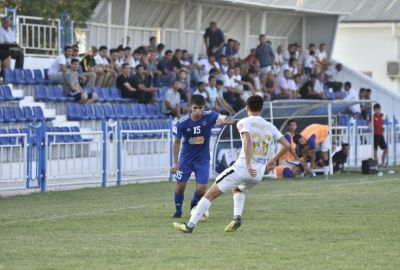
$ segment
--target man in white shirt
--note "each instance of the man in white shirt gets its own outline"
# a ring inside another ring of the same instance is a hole
[[[277,160],[290,149],[290,144],[286,139],[274,125],[264,119],[261,115],[264,101],[262,97],[255,95],[247,98],[246,107],[248,117],[242,119],[236,124],[242,141],[242,149],[239,157],[234,164],[221,173],[216,179],[215,183],[209,188],[197,205],[188,223],[180,223],[174,222],[173,225],[176,229],[184,233],[191,233],[201,219],[211,206],[211,202],[224,193],[232,192],[233,196],[233,219],[225,228],[225,232],[235,232],[241,225],[241,218],[244,206],[245,198],[245,192],[260,183],[266,171],[268,171],[274,168]],[[278,142],[283,146],[275,155],[271,156],[270,148],[272,148],[274,142]]]
[[[68,70],[69,65],[70,65],[72,54],[73,56],[73,50],[72,46],[66,46],[64,49],[64,53],[58,56],[49,68],[48,73],[49,80],[55,82],[62,84],[64,84],[64,75]]]
[[[343,99],[343,100],[348,101],[359,101],[359,97],[357,92],[353,89],[352,88],[351,83],[347,81],[347,82],[344,83],[344,90],[346,91],[346,95]],[[348,108],[349,113],[355,116],[359,116],[361,113],[361,107],[359,103],[355,103],[357,104],[350,105]]]
[[[95,57],[96,65],[100,68],[105,72],[105,77],[103,83],[104,87],[111,87],[117,76],[117,74],[115,70],[111,67],[111,61],[108,56],[108,48],[105,46],[101,46],[98,53]]]
[[[9,52],[12,58],[16,60],[15,64],[15,68],[23,69],[24,61],[24,55],[21,49],[17,43],[16,42],[16,36],[11,26],[10,21],[8,17],[4,17],[1,19],[0,36],[0,50]]]
[[[172,84],[172,88],[169,89],[165,94],[163,102],[163,106],[162,110],[165,115],[171,116],[175,117],[180,118],[181,113],[180,110],[180,96],[179,92],[180,86],[180,81],[178,80],[174,80]]]
[[[278,84],[279,86],[274,93],[274,98],[277,99],[291,99],[296,97],[296,85],[293,79],[293,73],[289,70],[285,70],[284,73],[284,77],[282,77],[278,78]]]

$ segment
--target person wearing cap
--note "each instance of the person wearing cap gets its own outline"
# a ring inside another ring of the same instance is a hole
[[[16,37],[15,33],[12,28],[10,21],[8,17],[4,17],[1,19],[0,36],[0,60],[7,59],[7,53],[14,59],[16,60],[15,64],[15,68],[19,68],[22,69],[24,64],[24,55],[20,47],[16,42]]]

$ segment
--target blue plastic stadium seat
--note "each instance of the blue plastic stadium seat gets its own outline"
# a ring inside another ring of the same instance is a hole
[[[7,137],[0,136],[0,145],[10,145],[10,141],[9,139],[11,138]],[[8,131],[5,129],[0,129],[0,135],[8,134]]]
[[[64,141],[67,142],[75,142],[74,136],[72,135],[64,135]],[[70,133],[71,131],[72,130],[68,127],[61,127],[62,132]]]
[[[62,143],[66,142],[65,137],[64,139],[64,135],[54,135],[55,139],[54,143]],[[53,127],[53,132],[60,133],[64,132],[61,127]]]
[[[140,122],[139,125],[141,130],[147,130],[145,131],[151,130],[149,123],[147,121],[145,122]],[[154,137],[155,134],[151,133],[143,133],[143,136],[147,138],[151,138]]]
[[[70,103],[71,104],[67,104],[67,113],[66,115],[68,120],[80,120],[78,116],[77,111],[76,104]]]
[[[45,88],[46,100],[51,101],[55,101],[53,102],[57,101],[57,99],[55,95],[55,91],[53,86],[46,86]]]
[[[138,105],[140,104],[131,104],[129,105],[131,109],[131,118],[134,119],[143,119],[143,118],[140,114],[139,107]]]
[[[51,81],[49,80],[44,78],[42,71],[39,69],[34,69],[33,71],[35,79],[36,82],[40,84],[51,84]]]
[[[3,86],[0,86],[0,101],[4,101],[5,100],[4,95]]]
[[[15,83],[18,84],[25,84],[27,83],[25,79],[23,70],[21,69],[16,69],[14,70],[15,76]]]
[[[28,69],[24,69],[23,71],[24,75],[24,77],[26,81],[27,84],[36,84],[36,80],[34,79],[32,70]]]
[[[133,118],[132,113],[131,106],[127,105],[129,104],[126,104],[122,105],[122,107],[124,114],[126,116],[126,120],[127,119]]]
[[[24,106],[23,109],[26,120],[26,121],[30,122],[35,121],[35,118],[31,107]]]
[[[21,100],[24,98],[22,97],[14,97],[12,93],[11,88],[7,85],[4,85],[2,88],[5,102],[6,101],[12,101]]]
[[[106,101],[104,97],[103,96],[103,89],[98,87],[94,87],[93,89],[93,93],[96,93],[97,97],[96,101],[97,100],[99,102],[104,102]]]
[[[18,129],[12,128],[13,129],[9,129],[8,133],[13,135],[10,135],[9,140],[11,145],[17,145],[19,142],[19,138],[18,140],[19,136],[18,137],[19,133]]]
[[[88,120],[96,120],[97,118],[95,114],[94,105],[90,104],[85,104],[87,105],[83,105],[85,106],[86,114]]]
[[[105,105],[103,106],[104,110],[105,118],[108,119],[113,119],[115,118],[115,114],[112,107],[107,105]]]
[[[63,90],[62,88],[58,86],[54,86],[54,93],[56,100],[56,101],[63,102],[67,100],[74,101],[74,98],[72,97],[67,98],[64,94]]]
[[[46,91],[44,86],[42,85],[35,85],[34,90],[35,88],[35,92],[34,97],[36,101],[46,101]]]
[[[36,120],[39,121],[45,120],[46,121],[50,121],[56,119],[52,117],[50,117],[46,118],[44,115],[42,108],[39,106],[34,106],[32,109],[34,113],[35,117]]]
[[[147,108],[145,104],[138,104],[139,109],[139,113],[142,118],[145,119],[150,119],[152,118],[151,114],[150,116],[147,110]]]
[[[24,113],[25,112],[21,109],[23,108],[17,107],[12,108],[14,109],[14,113],[16,121],[17,122],[25,122],[26,120]]]
[[[16,83],[15,81],[14,72],[13,70],[9,68],[5,68],[4,70],[3,77],[4,75],[3,79],[3,83],[6,84],[10,83],[14,84]]]
[[[147,110],[147,112],[150,118],[154,119],[158,118],[158,110],[156,105],[151,104],[147,104],[146,106]]]
[[[12,107],[3,107],[3,112],[4,122],[16,122],[14,111]]]
[[[82,138],[83,137],[79,134],[74,134],[76,135],[72,135],[73,140],[76,142],[89,142],[93,141],[93,139],[89,139],[88,137],[88,139]],[[74,126],[70,128],[71,130],[71,132],[81,132],[79,127],[75,126]]]
[[[114,100],[111,94],[111,88],[104,88],[102,89],[103,97],[104,101],[109,102],[115,101]]]
[[[129,115],[125,114],[125,112],[123,108],[124,106],[119,104],[115,104],[114,106],[113,104],[113,108],[115,113],[116,118],[123,119],[125,119],[129,117]]]
[[[103,119],[105,119],[105,115],[103,106],[99,105],[95,105],[94,107],[96,118],[100,120]]]
[[[137,122],[133,122],[132,124],[131,122],[131,130],[142,130],[142,129],[141,125]],[[131,137],[130,135],[130,138],[143,138],[144,136],[144,134],[140,133],[134,133],[134,135],[133,133]]]
[[[54,135],[47,135],[47,141],[48,139],[47,143],[50,144],[55,142],[54,137]],[[53,128],[52,127],[48,127],[47,125],[46,129],[46,133],[48,133],[53,132]]]
[[[120,89],[113,87],[114,88],[110,88],[111,95],[114,101],[121,102],[132,102],[132,100],[127,98],[122,98],[121,91]]]

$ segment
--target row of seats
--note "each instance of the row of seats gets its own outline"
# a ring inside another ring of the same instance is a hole
[[[7,85],[2,85],[4,86],[0,86],[0,101],[16,101],[21,100],[24,98],[22,97],[14,97],[12,93],[11,88]]]
[[[39,69],[34,69],[33,71],[29,69],[15,69],[13,70],[9,68],[5,68],[7,69],[4,69],[4,75],[3,82],[7,84],[9,83],[16,84],[52,84],[52,83],[48,78],[47,73],[48,69],[44,69],[43,72]]]
[[[7,146],[12,145],[10,146],[19,145],[24,145],[24,136],[18,136],[18,134],[28,134],[28,129],[24,128],[18,129],[13,128],[11,129],[0,129],[0,145]],[[74,143],[89,142],[93,139],[88,139],[82,138],[81,134],[72,134],[70,135],[66,134],[61,135],[48,135],[48,144],[57,143]],[[76,133],[80,132],[80,128],[75,126],[73,127],[46,127],[46,132],[71,133]],[[31,136],[31,141],[32,145],[37,145],[37,136]],[[9,134],[11,136],[3,136]]]
[[[170,128],[170,124],[168,120],[159,120],[157,121],[145,121],[130,122],[132,123],[125,122],[121,124],[121,129],[127,131],[151,130],[169,130]],[[126,139],[128,137],[132,139],[137,138],[157,138],[162,136],[163,135],[159,132],[154,132],[150,133],[123,133],[123,139]]]
[[[338,97],[343,98],[347,95],[346,94],[344,91],[338,91],[334,92],[325,92],[325,94],[328,100],[334,100]]]
[[[34,97],[35,101],[40,101],[47,102],[45,101],[60,102],[70,101],[74,101],[76,100],[72,97],[68,97],[64,95],[62,87],[56,86],[51,86],[35,85]]]
[[[15,122],[23,122],[44,121],[42,120],[49,121],[53,120],[56,118],[45,117],[42,108],[39,106],[30,107],[26,106],[22,107],[15,107],[4,106],[0,107],[0,122],[12,123]]]
[[[86,105],[72,103],[67,105],[67,120],[76,120],[80,121],[85,120],[91,120],[114,119],[151,119],[168,118],[161,111],[161,110],[158,106],[149,104],[126,104],[102,105],[84,104]]]

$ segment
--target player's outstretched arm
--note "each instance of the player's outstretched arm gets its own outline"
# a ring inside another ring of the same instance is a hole
[[[227,125],[231,125],[235,123],[235,121],[232,117],[223,115],[219,115],[218,119],[216,120],[216,124],[219,125],[223,124]]]

